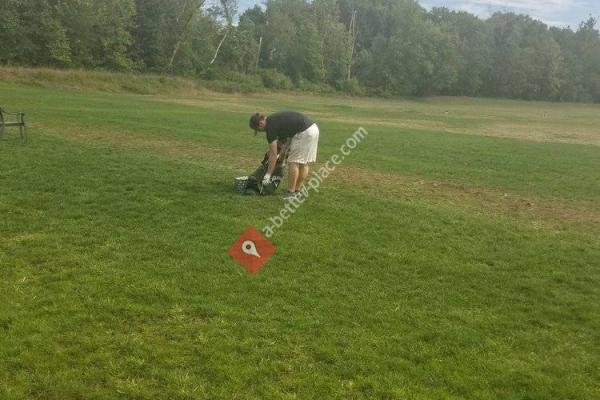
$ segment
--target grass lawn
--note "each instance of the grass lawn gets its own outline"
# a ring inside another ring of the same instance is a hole
[[[54,81],[44,85],[0,76],[0,106],[28,113],[30,144],[21,146],[16,130],[8,130],[0,146],[0,399],[592,399],[600,397],[600,106],[464,99],[388,100],[277,94],[234,95],[205,92],[142,95],[67,88]],[[326,161],[360,125],[370,134],[273,238],[278,251],[260,273],[250,277],[227,255],[227,249],[250,224],[262,229],[284,204],[279,197],[241,197],[233,193],[232,177],[252,171],[266,149],[266,140],[252,135],[246,125],[250,113],[290,108],[306,111],[321,125],[320,164]]]

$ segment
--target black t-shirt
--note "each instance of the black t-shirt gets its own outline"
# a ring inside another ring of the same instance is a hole
[[[276,140],[283,141],[297,134],[305,131],[315,123],[312,120],[302,113],[291,111],[285,111],[281,112],[275,113],[267,117],[266,135],[268,143],[271,143]]]

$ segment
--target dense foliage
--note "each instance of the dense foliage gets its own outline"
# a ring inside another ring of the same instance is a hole
[[[207,1],[203,0],[0,0],[0,64],[86,68],[167,73],[284,89],[294,87],[311,90],[337,89],[349,92],[382,95],[464,95],[564,101],[600,101],[600,36],[595,19],[590,17],[575,30],[548,26],[527,16],[498,12],[485,21],[469,13],[437,8],[427,11],[413,0],[267,0],[264,8],[256,7],[238,15],[236,0]]]

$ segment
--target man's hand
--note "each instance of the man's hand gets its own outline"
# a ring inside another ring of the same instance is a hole
[[[265,174],[262,181],[262,185],[265,186],[270,184],[271,182],[271,175],[267,173],[268,174]]]

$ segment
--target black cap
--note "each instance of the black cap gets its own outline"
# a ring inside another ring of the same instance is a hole
[[[254,130],[256,135],[256,132],[257,134],[259,128],[259,124],[261,120],[261,116],[262,117],[260,113],[255,113],[257,114],[252,115],[250,119],[249,124],[250,128]]]

